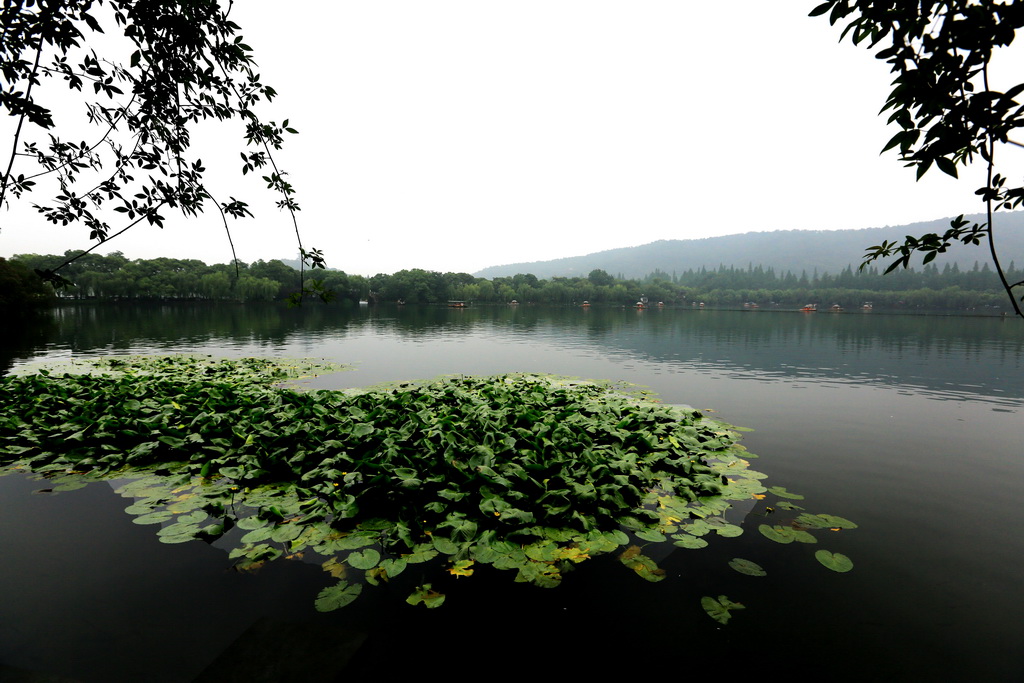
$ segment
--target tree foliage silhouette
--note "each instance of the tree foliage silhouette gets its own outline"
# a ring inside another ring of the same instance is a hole
[[[162,227],[167,209],[193,217],[212,205],[220,214],[234,256],[227,218],[252,216],[247,203],[234,197],[216,198],[204,180],[205,165],[191,153],[191,133],[199,123],[236,119],[244,124],[241,172],[260,172],[268,188],[278,194],[277,206],[289,214],[304,266],[324,268],[322,252],[303,247],[296,214],[300,208],[286,172],[277,166],[273,152],[282,148],[284,135],[298,132],[288,122],[262,121],[253,110],[259,102],[272,100],[277,92],[262,82],[250,49],[229,16],[232,5],[212,0],[5,0],[0,11],[0,71],[4,80],[0,106],[17,121],[0,184],[0,207],[34,190],[44,176],[56,180],[56,194],[34,207],[51,224],[82,224],[96,243],[82,255],[142,222]],[[87,122],[97,129],[93,140],[78,141],[62,135],[45,97],[63,85],[83,101]],[[59,271],[82,254],[40,275],[56,284],[63,284]],[[303,279],[296,302],[306,293],[326,293]],[[112,57],[123,52],[128,60]]]
[[[926,264],[958,242],[977,245],[987,240],[994,266],[1016,314],[1024,317],[1015,291],[1024,281],[1010,283],[997,254],[993,217],[997,210],[1018,208],[1024,200],[1024,186],[1012,184],[995,170],[996,149],[1005,145],[1024,147],[1009,136],[1024,123],[1024,108],[1016,99],[1024,90],[1024,82],[997,91],[990,81],[990,64],[996,49],[1009,46],[1024,22],[1024,2],[983,0],[829,0],[812,9],[811,16],[828,15],[831,24],[845,24],[840,40],[849,36],[854,44],[866,44],[869,49],[882,46],[875,56],[889,63],[896,79],[882,112],[889,112],[888,122],[901,128],[882,150],[896,149],[907,166],[915,169],[918,180],[933,167],[956,178],[959,166],[965,166],[980,158],[987,168],[986,184],[975,192],[987,206],[985,223],[972,223],[959,215],[945,232],[906,237],[902,243],[886,241],[867,250],[862,267],[882,258],[896,257],[885,272],[908,266],[914,253],[921,253]]]

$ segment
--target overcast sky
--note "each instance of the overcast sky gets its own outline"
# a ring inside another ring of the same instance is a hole
[[[651,242],[780,229],[849,229],[901,224],[982,210],[973,192],[982,184],[981,166],[958,183],[934,170],[918,184],[892,153],[878,154],[893,132],[878,115],[891,80],[886,66],[865,49],[837,43],[839,29],[805,15],[818,0],[698,2],[691,0],[337,0],[333,2],[242,0],[231,15],[254,50],[263,76],[281,96],[259,112],[267,119],[287,119],[301,134],[289,137],[277,160],[296,186],[304,245],[324,250],[330,267],[367,275],[409,268],[472,272],[491,265],[571,256]],[[294,232],[258,179],[237,177],[242,127],[236,124],[195,133],[194,143],[210,172],[210,189],[250,200],[257,218],[232,223],[238,255],[243,261],[296,256]],[[215,212],[196,219],[170,221],[164,230],[140,225],[100,251],[122,250],[130,259],[168,256],[226,263],[231,253]],[[52,228],[23,206],[0,214],[0,255],[61,252],[89,244],[83,227]],[[1024,64],[1014,53],[996,64],[994,87],[1001,90],[1019,81]],[[1024,154],[1006,148],[1002,160]]]

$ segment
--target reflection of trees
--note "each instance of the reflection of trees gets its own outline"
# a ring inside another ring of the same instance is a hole
[[[670,311],[648,310],[638,317],[630,312],[592,311],[594,324],[587,329],[589,342],[604,348],[614,348],[656,362],[733,370],[756,379],[768,376],[833,378],[845,380],[897,382],[939,391],[969,391],[981,381],[1011,397],[1024,396],[1024,389],[1015,379],[1024,368],[1024,338],[1016,321],[987,318],[924,316],[902,316],[754,311]],[[561,320],[551,326],[553,334],[576,333]],[[603,323],[597,322],[599,317],[611,319]]]
[[[56,326],[48,311],[35,312],[30,311],[18,313],[6,313],[4,322],[5,334],[0,337],[0,374],[6,373],[14,364],[18,360],[30,357],[36,349],[44,347],[53,337]]]
[[[32,350],[48,345],[84,352],[99,349],[124,353],[138,348],[178,350],[185,348],[256,346],[271,349],[333,337],[376,335],[424,343],[454,335],[482,339],[529,340],[567,347],[587,346],[602,354],[623,355],[675,366],[728,370],[749,377],[812,377],[864,381],[905,382],[944,391],[977,383],[979,371],[1008,396],[1023,396],[1024,388],[1013,383],[1024,365],[1024,338],[1014,321],[991,318],[850,314],[651,309],[642,312],[628,307],[556,308],[522,305],[451,309],[444,306],[381,306],[358,309],[334,306],[307,306],[297,309],[273,305],[176,304],[63,306],[55,309],[50,316],[18,327],[20,336],[7,338],[0,361],[9,366],[13,359],[30,357]]]

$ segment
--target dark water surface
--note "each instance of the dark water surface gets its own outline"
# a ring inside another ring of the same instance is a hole
[[[352,606],[326,615],[313,610],[315,595],[332,580],[314,564],[279,561],[250,576],[232,572],[225,550],[199,542],[161,545],[152,527],[134,525],[106,483],[56,495],[32,495],[42,485],[17,475],[0,478],[0,680],[31,680],[26,671],[79,681],[333,680],[429,673],[470,677],[596,678],[603,672],[678,681],[696,675],[873,681],[1024,681],[1024,514],[1024,327],[1019,321],[984,318],[730,311],[515,308],[393,308],[356,310],[129,305],[59,309],[47,320],[23,323],[0,348],[0,369],[37,361],[111,354],[180,352],[325,358],[355,365],[356,370],[313,380],[313,387],[336,388],[457,373],[541,372],[634,382],[651,387],[664,401],[714,409],[717,417],[754,430],[743,437],[767,483],[804,494],[807,511],[842,515],[860,527],[822,537],[819,545],[779,545],[758,534],[757,525],[784,521],[759,502],[747,516],[740,538],[713,538],[708,549],[667,549],[655,557],[669,578],[650,585],[609,557],[585,562],[555,590],[513,583],[511,572],[452,581],[444,607],[430,611],[405,605],[406,586],[367,590]],[[747,605],[723,628],[701,610],[700,596],[723,594]],[[827,571],[812,556],[821,547],[848,555],[856,565],[847,575]],[[726,566],[733,556],[755,560],[769,572],[762,579],[740,575]]]

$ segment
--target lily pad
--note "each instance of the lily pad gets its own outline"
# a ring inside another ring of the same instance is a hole
[[[684,533],[679,534],[675,534],[671,537],[674,539],[673,544],[679,547],[690,549],[697,549],[706,547],[709,543],[702,538],[701,538]]]
[[[858,525],[848,520],[838,516],[826,514],[815,514],[803,513],[797,517],[795,521],[799,524],[809,528],[823,529],[827,528],[844,529],[856,529]]]
[[[738,558],[734,558],[727,564],[732,568],[738,572],[747,575],[760,577],[767,574],[765,570],[758,564],[746,559]]]
[[[641,529],[634,532],[637,537],[641,539],[656,543],[665,542],[667,539],[665,535],[656,529]]]
[[[136,517],[132,520],[133,523],[142,525],[151,524],[159,524],[171,520],[173,517],[173,513],[166,511],[158,511]]]
[[[746,609],[743,604],[734,602],[724,595],[720,595],[717,599],[707,596],[701,597],[701,605],[705,612],[713,619],[722,624],[726,624],[731,619],[731,610]]]
[[[389,579],[397,576],[405,570],[407,563],[404,559],[398,558],[389,558],[380,562],[379,567],[386,575]]]
[[[785,544],[791,543],[795,541],[805,543],[816,543],[817,539],[811,534],[806,531],[777,525],[773,526],[763,524],[759,526],[759,532],[766,537],[775,542]]]
[[[798,494],[792,493],[786,490],[786,488],[781,486],[774,486],[767,489],[770,493],[783,498],[798,500],[803,500],[805,496]]]
[[[356,569],[367,570],[376,566],[380,560],[380,552],[371,548],[361,551],[353,552],[349,554],[346,561],[351,566]]]
[[[815,557],[822,565],[831,570],[836,572],[843,573],[851,571],[853,567],[853,564],[849,557],[839,553],[833,553],[826,550],[822,549],[815,552]]]
[[[445,599],[445,595],[433,590],[431,584],[424,584],[416,589],[405,601],[412,605],[424,604],[428,608],[436,608],[442,605]]]
[[[324,612],[336,610],[349,604],[357,598],[362,590],[362,584],[351,584],[343,579],[333,586],[328,587],[320,591],[316,600],[315,606],[318,611]]]
[[[739,526],[730,524],[727,524],[715,529],[718,534],[724,537],[731,538],[740,536],[743,532],[743,528]]]

